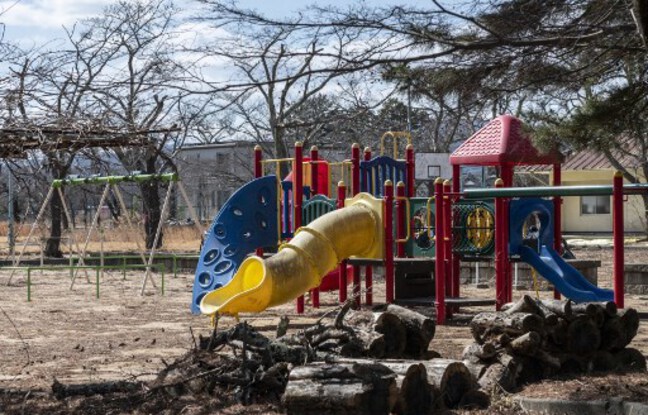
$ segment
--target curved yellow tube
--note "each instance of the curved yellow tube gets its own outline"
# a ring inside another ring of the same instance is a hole
[[[319,286],[323,277],[335,268],[342,260],[352,256],[359,256],[369,258],[381,258],[383,242],[382,201],[367,194],[360,194],[346,201],[346,207],[324,215],[298,230],[290,243],[282,245],[279,252],[266,260],[256,257],[248,257],[228,284],[207,294],[201,301],[200,308],[203,314],[211,315],[215,313],[235,315],[241,312],[261,312],[267,308],[288,302],[298,297],[308,290]]]

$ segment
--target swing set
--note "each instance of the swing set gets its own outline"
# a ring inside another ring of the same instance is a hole
[[[164,224],[168,218],[170,201],[174,187],[177,187],[188,209],[193,226],[203,235],[204,230],[190,201],[183,185],[176,173],[167,174],[147,174],[112,176],[102,176],[59,179],[53,181],[33,223],[26,239],[22,244],[18,255],[13,257],[12,272],[6,285],[10,285],[16,271],[26,268],[34,268],[20,266],[24,256],[27,246],[31,244],[35,231],[40,225],[47,207],[56,191],[60,199],[65,216],[69,224],[73,224],[72,216],[63,192],[63,188],[86,185],[103,186],[103,191],[98,204],[91,223],[85,235],[83,246],[79,245],[72,231],[68,237],[69,247],[70,265],[59,269],[70,269],[70,289],[73,289],[79,271],[83,269],[87,282],[91,282],[87,271],[90,267],[86,264],[88,248],[93,232],[97,229],[101,234],[100,256],[101,262],[96,271],[115,268],[104,265],[103,240],[103,229],[99,229],[100,216],[111,190],[113,192],[126,219],[127,230],[136,230],[119,187],[123,183],[133,183],[162,182],[167,184],[166,192],[159,221],[151,248],[147,253],[144,237],[141,232],[135,232],[140,236],[136,240],[138,255],[142,263],[134,267],[146,269],[139,294],[144,295],[148,280],[156,290],[157,286],[151,274],[151,270],[155,267],[153,263],[156,257],[156,252]],[[120,269],[133,268],[124,264]],[[47,267],[48,271],[57,267]]]

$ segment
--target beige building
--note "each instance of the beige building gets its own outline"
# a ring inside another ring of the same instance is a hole
[[[564,233],[607,233],[612,232],[612,209],[611,196],[582,196],[580,197],[565,197],[563,201],[562,228]],[[611,185],[616,170],[604,155],[591,151],[585,151],[568,156],[562,166],[562,184],[566,186],[587,185]],[[644,232],[646,227],[643,202],[640,196],[627,196],[627,200],[624,204],[624,224],[626,232]],[[551,170],[548,166],[533,166],[523,169],[535,175],[546,175],[548,184],[553,181]],[[624,163],[628,169],[628,164]]]

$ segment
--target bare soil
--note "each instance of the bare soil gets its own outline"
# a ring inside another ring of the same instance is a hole
[[[184,413],[197,414],[282,413],[278,403],[262,402],[246,407],[237,404],[229,390],[207,397],[180,396],[141,402],[117,394],[106,397],[72,398],[58,401],[50,395],[53,380],[68,384],[117,380],[150,381],[168,364],[194,347],[194,338],[212,333],[208,318],[190,315],[189,308],[194,274],[184,273],[175,278],[167,276],[165,296],[159,294],[160,276],[155,274],[158,289],[149,286],[144,296],[139,295],[144,273],[130,272],[124,281],[120,273],[108,273],[101,279],[100,298],[95,297],[94,273],[88,282],[80,273],[74,289],[69,290],[69,272],[35,272],[32,276],[32,302],[26,302],[26,280],[24,274],[16,274],[11,285],[6,286],[10,271],[0,271],[0,413],[134,413]],[[576,379],[554,379],[526,387],[520,393],[529,396],[542,396],[581,399],[618,396],[648,403],[648,374],[587,375]],[[287,315],[291,318],[290,330],[298,330],[311,324],[324,313],[337,306],[337,293],[321,293],[322,308],[317,309],[307,306],[306,314],[298,316],[292,303],[255,315],[243,315],[240,317],[267,335],[273,335],[280,316]],[[430,347],[444,357],[458,358],[463,348],[472,341],[467,325],[470,315],[491,308],[471,308],[463,310],[451,324],[439,328]],[[599,286],[611,286],[611,249],[589,249],[575,251],[579,258],[600,259],[604,264],[599,270]],[[488,413],[519,413],[509,396],[498,396]],[[637,336],[631,345],[648,356],[648,320],[643,319]],[[648,296],[627,295],[626,306],[635,308],[641,313],[648,313]],[[463,295],[493,299],[495,288],[481,289],[463,286]],[[647,251],[627,249],[626,262],[643,262]],[[384,286],[379,279],[374,286],[374,302],[384,302]],[[221,319],[221,326],[233,325],[234,319]],[[540,292],[541,297],[551,298],[551,292]],[[423,312],[432,313],[430,308],[419,308]]]

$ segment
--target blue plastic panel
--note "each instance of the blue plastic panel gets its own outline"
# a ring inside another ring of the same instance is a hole
[[[388,179],[392,181],[395,187],[399,181],[403,181],[407,187],[408,183],[406,176],[406,161],[399,161],[387,156],[379,156],[367,161],[360,161],[360,186],[362,192],[367,192],[376,197],[382,197],[384,192],[384,182]]]
[[[523,227],[526,220],[531,214],[536,214],[540,221],[539,240],[539,245],[553,246],[554,225],[553,210],[553,201],[537,198],[521,198],[510,201],[509,218],[509,255],[519,255],[519,247],[523,245]]]
[[[198,315],[200,302],[206,293],[221,287],[230,281],[247,255],[253,252],[256,248],[276,245],[278,238],[276,176],[272,175],[256,179],[248,183],[239,189],[231,196],[218,213],[211,226],[204,241],[195,275],[191,308],[191,312]]]

